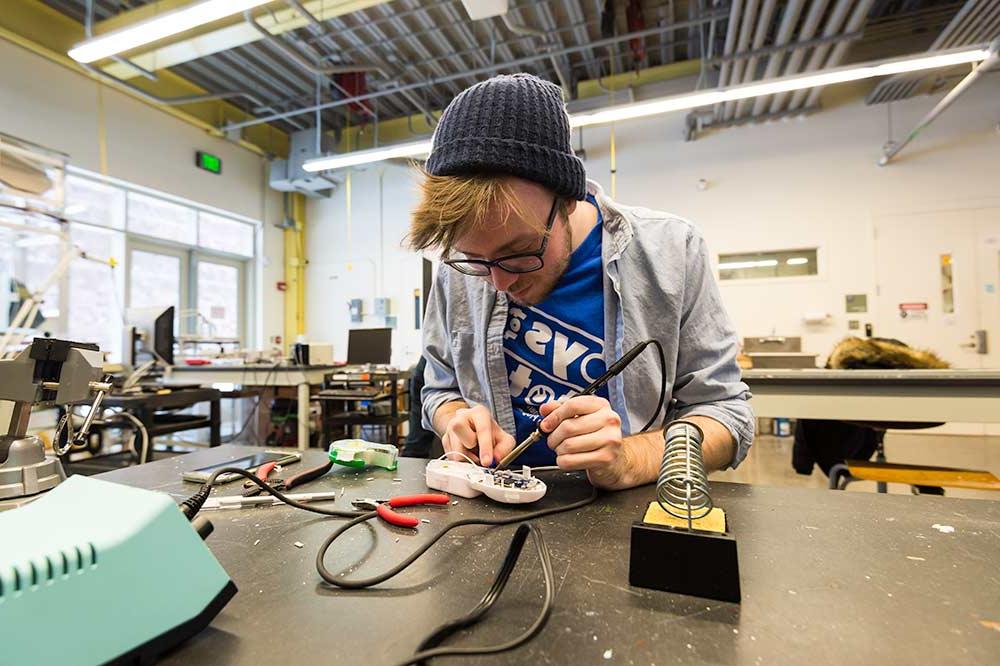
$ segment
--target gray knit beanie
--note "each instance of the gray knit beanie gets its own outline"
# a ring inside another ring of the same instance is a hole
[[[443,113],[434,133],[432,151],[426,163],[427,172],[437,176],[470,175],[484,173],[508,174],[538,183],[565,197],[583,201],[586,196],[586,177],[583,163],[572,151],[569,120],[559,87],[530,74],[498,75],[468,88],[455,97]]]

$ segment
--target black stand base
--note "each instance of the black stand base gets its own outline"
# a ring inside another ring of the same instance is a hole
[[[638,522],[632,523],[629,572],[629,583],[634,586],[739,603],[741,598],[736,539],[731,534],[682,529]]]

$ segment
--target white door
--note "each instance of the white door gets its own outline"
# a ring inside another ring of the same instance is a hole
[[[215,257],[198,257],[196,259],[195,288],[196,292],[195,305],[198,316],[194,331],[197,336],[215,339],[246,339],[244,328],[244,263]]]
[[[1000,368],[1000,355],[993,347],[1000,342],[1000,314],[998,310],[1000,283],[1000,208],[980,208],[875,217],[877,277],[876,336],[897,338],[912,346],[934,351],[956,368]],[[978,330],[986,330],[988,354],[979,353],[975,341]]]
[[[175,332],[182,332],[186,330],[181,321],[181,311],[188,301],[189,285],[189,254],[186,250],[149,243],[129,241],[128,253],[127,308],[158,308],[175,307]]]

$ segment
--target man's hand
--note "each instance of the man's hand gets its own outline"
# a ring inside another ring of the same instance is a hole
[[[479,405],[470,408],[465,403],[453,402],[441,406],[437,411],[448,410],[443,414],[435,413],[435,423],[441,422],[441,437],[444,450],[463,453],[477,463],[489,467],[495,459],[500,459],[514,448],[515,444],[514,438],[502,429],[485,406]]]
[[[586,470],[592,484],[603,487],[620,486],[629,467],[627,451],[621,429],[621,419],[605,398],[589,395],[573,397],[563,401],[554,401],[542,405],[539,410],[543,417],[541,427],[542,433],[548,433],[547,445],[556,452],[558,467],[567,470]]]

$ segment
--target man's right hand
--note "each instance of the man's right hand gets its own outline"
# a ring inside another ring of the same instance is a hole
[[[515,439],[503,430],[486,407],[482,405],[469,407],[463,403],[446,403],[437,411],[446,410],[451,414],[435,415],[435,421],[442,421],[441,436],[444,450],[462,453],[477,463],[489,467],[495,459],[500,459],[515,447]]]

